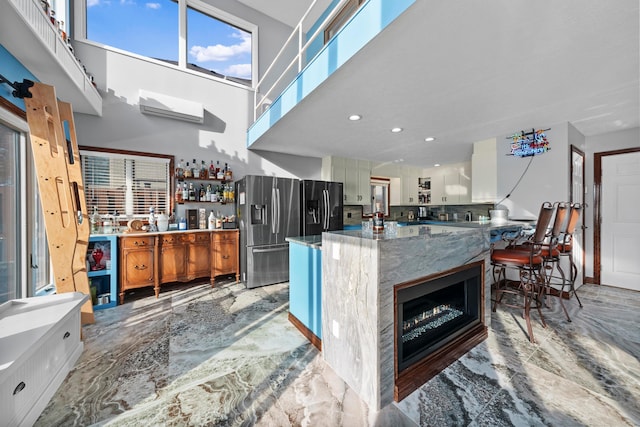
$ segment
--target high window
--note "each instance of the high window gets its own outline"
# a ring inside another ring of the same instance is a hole
[[[365,0],[351,0],[346,3],[344,7],[328,25],[324,32],[324,40],[325,44],[340,30],[355,13],[357,11],[364,1]]]
[[[86,0],[86,25],[87,39],[139,55],[171,63],[175,65],[251,86],[254,75],[257,48],[256,40],[257,27],[251,24],[217,9],[199,0],[164,0],[126,1]]]

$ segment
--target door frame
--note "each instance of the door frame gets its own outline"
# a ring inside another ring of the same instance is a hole
[[[594,153],[594,243],[594,264],[593,268],[594,274],[594,281],[597,285],[601,283],[601,201],[602,178],[602,157],[606,156],[632,153],[636,152],[640,152],[640,148],[630,148],[624,149]]]
[[[583,208],[583,212],[581,221],[582,233],[580,245],[581,249],[581,259],[582,267],[581,271],[582,279],[581,283],[586,283],[585,270],[586,272],[586,253],[585,249],[586,233],[586,226],[584,210],[586,189],[585,173],[586,167],[586,162],[585,153],[573,144],[571,144],[570,149],[569,188],[570,203],[579,202]],[[580,200],[574,200],[573,185],[574,168],[573,163],[573,154],[575,153],[582,157],[582,194],[579,196]]]

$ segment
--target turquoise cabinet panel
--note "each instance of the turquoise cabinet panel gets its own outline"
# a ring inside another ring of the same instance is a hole
[[[321,287],[322,279],[321,275],[322,269],[322,253],[321,249],[291,242],[289,246],[290,258],[289,262],[290,268],[289,288],[290,294],[290,312],[315,335],[322,340],[322,330],[321,315],[322,303]]]
[[[87,268],[90,291],[94,310],[98,310],[111,307],[115,307],[117,303],[118,258],[117,239],[117,235],[92,235],[89,240],[89,244],[86,257]]]

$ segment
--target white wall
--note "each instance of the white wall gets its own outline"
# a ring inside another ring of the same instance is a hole
[[[586,266],[585,275],[588,277],[594,277],[593,264],[593,250],[594,246],[593,235],[594,225],[593,221],[594,215],[594,206],[593,202],[594,198],[594,153],[604,152],[629,148],[635,148],[640,147],[640,128],[636,128],[614,132],[604,134],[585,138],[585,161],[586,167],[585,174],[586,188],[587,190],[585,200],[586,205],[585,212],[585,223],[587,227],[585,234],[586,239],[585,244],[586,258],[585,262]]]
[[[565,122],[549,126],[550,130],[545,132],[550,144],[550,150],[545,153],[531,157],[520,158],[510,155],[510,141],[506,135],[497,137],[498,198],[501,200],[510,194],[501,204],[509,209],[509,217],[516,219],[528,219],[537,218],[541,204],[546,201],[554,202],[568,200],[569,194],[569,124]],[[515,185],[522,176],[520,183]]]
[[[75,115],[77,139],[83,145],[175,155],[176,160],[218,161],[222,164],[229,163],[236,178],[249,174],[259,174],[312,179],[320,179],[321,159],[269,153],[261,156],[246,149],[246,132],[250,122],[253,92],[250,88],[218,81],[187,71],[183,71],[135,56],[112,50],[107,50],[88,43],[76,42],[76,51],[93,74],[103,99],[103,117],[80,114]],[[205,106],[205,120],[203,125],[141,114],[138,103],[141,89],[201,103]]]

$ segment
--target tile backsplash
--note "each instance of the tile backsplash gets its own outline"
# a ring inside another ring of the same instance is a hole
[[[344,225],[360,225],[362,221],[363,207],[358,205],[345,205],[343,208],[343,221]]]
[[[489,203],[485,204],[472,204],[454,205],[428,206],[429,219],[438,219],[439,213],[447,213],[451,222],[456,218],[461,221],[465,220],[465,216],[466,212],[471,212],[473,221],[477,221],[480,216],[489,216],[489,210],[493,208],[494,204]],[[399,221],[409,221],[410,212],[413,212],[413,216],[417,221],[418,206],[391,206],[388,220]],[[344,225],[359,225],[362,220],[362,215],[363,211],[362,206],[356,205],[345,205],[343,209],[343,219]]]

